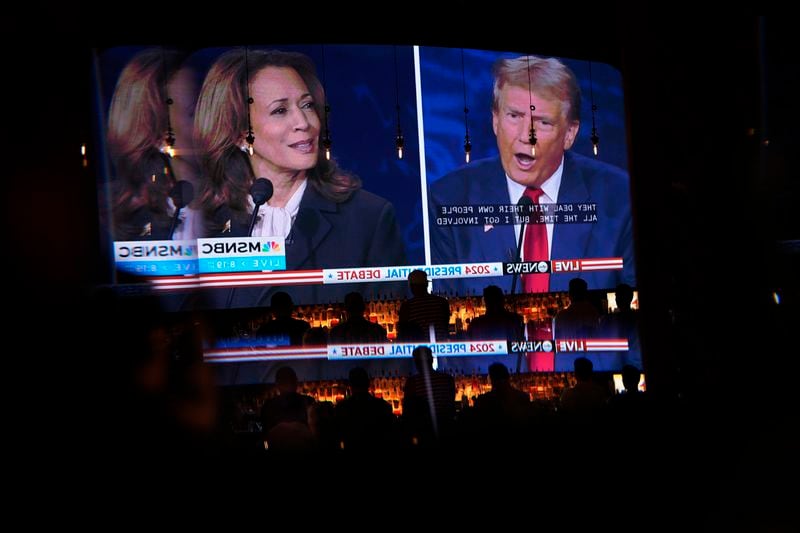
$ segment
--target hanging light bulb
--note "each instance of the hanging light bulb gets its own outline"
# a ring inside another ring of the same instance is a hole
[[[323,146],[325,150],[325,156],[327,160],[331,160],[331,147],[332,143],[329,137],[326,135],[322,142]]]
[[[594,102],[593,91],[592,68],[592,63],[589,61],[590,89],[591,100],[592,122],[592,130],[590,138],[593,148],[593,155],[598,156],[599,141],[599,137],[597,133],[595,118],[597,107]]]
[[[404,138],[398,126],[398,131],[395,142],[397,151],[398,158],[401,159],[403,158]]]
[[[596,132],[596,128],[592,127],[592,133],[590,138],[593,146],[593,152],[596,157],[598,155],[599,137]]]
[[[174,147],[176,139],[173,131],[169,125],[167,134],[163,145],[160,152],[167,154],[171,158],[175,156],[175,151]]]
[[[325,112],[325,125],[324,136],[322,142],[322,144],[325,150],[325,156],[327,160],[331,160],[331,151],[332,141],[330,135],[330,131],[328,127],[328,117],[330,110],[330,106],[326,103],[324,108]]]
[[[332,141],[330,135],[329,125],[328,121],[331,108],[327,100],[327,94],[325,90],[326,86],[326,73],[325,50],[325,46],[321,44],[322,64],[322,84],[323,96],[325,100],[324,111],[324,135],[322,141],[322,145],[325,150],[325,156],[326,160],[331,160],[331,151]]]
[[[252,129],[250,129],[245,139],[247,143],[248,147],[247,149],[250,156],[253,156],[254,152],[253,143],[254,145],[255,138]]]
[[[174,144],[175,146],[175,136],[171,126],[171,116],[170,109],[174,102],[168,93],[168,83],[167,62],[163,45],[161,48],[161,54],[163,74],[163,89],[165,97],[165,102],[167,106],[166,112],[167,130],[164,142],[160,148],[160,152],[167,155],[170,159],[175,156]]]
[[[247,101],[248,106],[247,107],[248,133],[245,139],[247,146],[247,151],[251,158],[254,154],[254,150],[253,145],[255,140],[254,133],[252,129],[251,113],[250,109],[255,100],[249,95],[249,55],[248,48],[245,46],[245,69],[246,79]]]
[[[399,80],[397,60],[397,46],[394,46],[394,62],[396,93],[396,116],[397,130],[395,142],[395,147],[396,145],[398,160],[403,158],[404,139],[401,127],[400,116],[399,93]]]
[[[464,110],[465,133],[464,144],[465,162],[470,164],[472,146],[470,138],[468,123],[468,117],[469,109],[467,105],[466,80],[464,62],[464,51],[462,47],[461,51],[462,75],[462,84],[464,99],[464,105],[463,112]]]

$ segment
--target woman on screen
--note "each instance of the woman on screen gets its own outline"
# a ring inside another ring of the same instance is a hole
[[[195,137],[204,173],[199,200],[205,217],[207,237],[247,237],[255,205],[250,190],[257,178],[266,178],[271,183],[272,194],[258,210],[251,236],[284,237],[287,270],[301,269],[405,265],[405,253],[392,204],[385,199],[363,190],[357,177],[341,169],[320,150],[324,95],[312,61],[303,54],[278,51],[247,50],[239,48],[223,53],[211,67],[201,89],[195,116]]]
[[[107,141],[112,167],[111,194],[112,224],[114,240],[192,239],[197,236],[200,219],[188,206],[194,196],[192,182],[196,179],[197,171],[191,147],[191,113],[194,107],[196,94],[193,71],[181,65],[182,53],[157,48],[144,50],[133,57],[124,68],[117,82],[109,110]]]
[[[371,267],[406,264],[405,250],[396,221],[394,207],[385,199],[363,190],[357,177],[339,168],[320,148],[321,119],[325,98],[313,64],[307,56],[298,53],[237,48],[223,53],[212,65],[200,91],[195,116],[195,140],[204,173],[199,199],[204,216],[207,237],[284,237],[286,246],[286,270],[351,267]],[[270,289],[233,289],[225,307],[256,305],[268,302]],[[290,288],[296,302],[313,302],[320,298],[340,300],[349,289],[342,287],[343,293],[327,286],[325,291],[317,293],[318,286]],[[269,180],[272,193],[259,208],[251,234],[250,227],[255,206],[251,190],[259,177]],[[358,289],[368,291],[364,283]]]

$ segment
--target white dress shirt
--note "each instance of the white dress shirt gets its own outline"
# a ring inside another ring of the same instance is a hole
[[[539,198],[539,204],[556,204],[562,177],[564,158],[562,157],[559,166],[551,177],[544,182],[541,187],[543,193]],[[518,183],[513,180],[506,174],[508,192],[511,204],[516,205],[524,193],[527,187]],[[552,257],[553,223],[547,223],[546,227],[548,243],[548,251],[549,257]],[[519,242],[519,237],[521,225],[516,223],[514,226],[516,242]],[[524,245],[521,253],[523,262],[524,260]]]
[[[259,216],[254,227],[252,235],[263,237],[279,237],[287,238],[299,211],[299,206],[305,190],[307,186],[307,179],[304,179],[290,198],[284,207],[275,207],[264,204],[259,208]],[[254,205],[250,197],[248,209],[252,212]]]

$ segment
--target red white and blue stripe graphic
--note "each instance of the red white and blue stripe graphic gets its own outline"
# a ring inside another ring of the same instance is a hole
[[[224,363],[284,360],[328,359],[328,350],[326,346],[285,346],[283,347],[254,347],[217,349],[207,350],[203,353],[205,361],[211,363]]]
[[[322,270],[303,270],[301,271],[280,271],[256,273],[230,273],[208,274],[193,276],[161,277],[148,280],[153,286],[154,290],[162,291],[191,289],[282,285],[323,284]]]
[[[207,288],[226,288],[256,286],[348,283],[381,282],[392,282],[406,279],[408,272],[417,268],[427,271],[429,279],[462,278],[497,276],[503,275],[503,263],[464,263],[462,264],[423,266],[396,266],[365,268],[351,268],[258,272],[232,272],[194,275],[149,277],[145,278],[156,291],[168,291]],[[623,258],[597,258],[593,259],[554,260],[549,263],[570,264],[569,271],[619,270],[623,268]],[[560,272],[560,268],[553,267],[551,271]]]
[[[206,361],[212,363],[231,363],[280,360],[325,359],[335,360],[408,358],[419,344],[376,343],[368,344],[318,346],[284,346],[278,347],[260,346],[221,348],[206,350],[203,355]],[[437,357],[496,355],[512,353],[505,341],[467,341],[463,342],[425,343]],[[628,351],[628,339],[560,339],[551,341],[556,353]],[[542,351],[553,352],[549,349]]]
[[[596,258],[592,259],[580,259],[580,270],[583,271],[608,270],[615,270],[623,268],[623,258]]]

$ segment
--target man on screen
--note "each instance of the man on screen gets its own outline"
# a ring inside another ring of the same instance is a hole
[[[430,186],[431,245],[433,264],[491,261],[510,262],[515,260],[519,233],[523,231],[522,261],[622,257],[624,269],[581,272],[591,287],[613,287],[623,281],[635,286],[628,176],[624,170],[569,151],[577,136],[580,125],[580,90],[574,73],[557,59],[523,56],[512,59],[499,59],[493,67],[494,82],[492,120],[500,156],[474,162],[439,179]],[[465,205],[516,205],[524,195],[530,198],[532,204],[578,204],[596,207],[596,211],[567,213],[579,217],[580,223],[527,224],[438,225],[436,219],[442,206]],[[575,272],[523,275],[519,286],[526,292],[565,291]],[[490,283],[509,291],[513,277],[452,280],[447,289],[461,293],[478,290]]]

